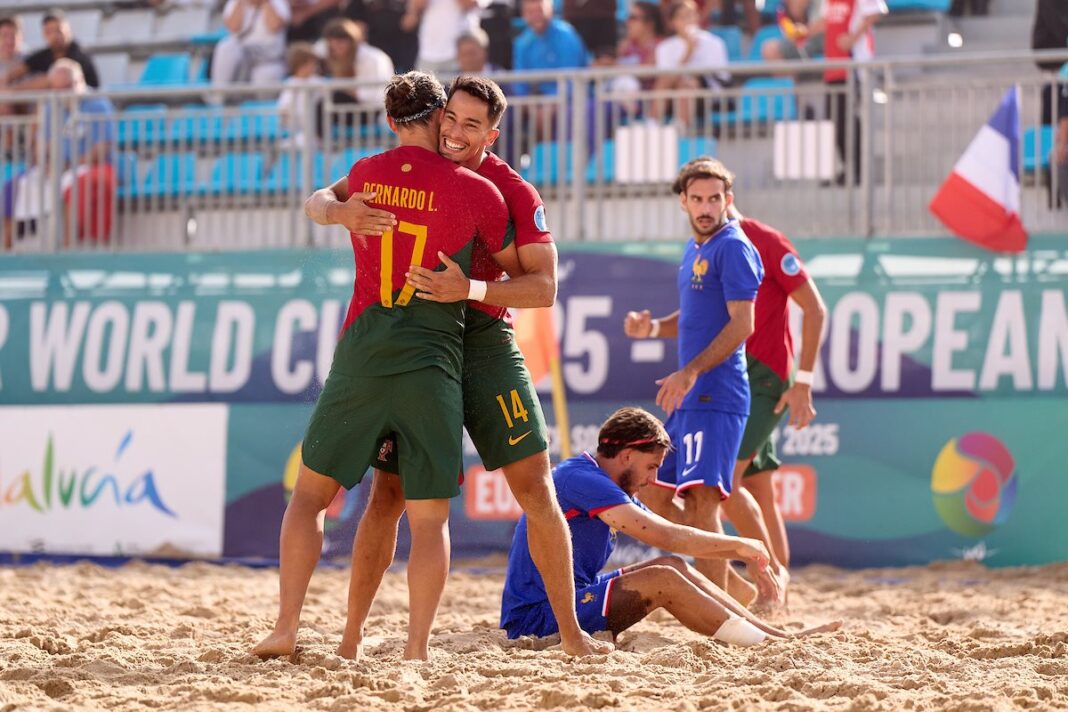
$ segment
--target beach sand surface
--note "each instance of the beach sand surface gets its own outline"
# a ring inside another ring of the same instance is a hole
[[[503,574],[498,565],[460,567],[450,579],[438,618],[429,662],[404,662],[401,656],[407,613],[407,588],[403,571],[388,574],[369,620],[365,659],[354,663],[334,655],[343,625],[348,570],[318,570],[311,584],[296,655],[262,663],[247,652],[271,628],[277,599],[277,570],[194,563],[177,568],[135,563],[113,570],[88,563],[0,568],[0,711],[61,709],[156,710],[267,709],[450,711],[584,709],[629,710],[955,710],[1068,709],[1068,563],[1034,568],[988,569],[977,563],[953,562],[914,568],[846,571],[820,566],[797,570],[789,614],[775,621],[790,629],[843,617],[844,630],[803,640],[769,642],[750,649],[728,647],[687,631],[662,611],[620,636],[617,652],[574,661],[544,640],[507,641],[497,624]]]

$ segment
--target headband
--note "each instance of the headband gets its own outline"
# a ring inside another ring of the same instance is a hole
[[[432,104],[422,111],[407,117],[400,118],[396,117],[391,117],[396,124],[404,124],[425,118],[431,114],[436,110],[445,106],[445,101],[439,97]]]
[[[625,447],[633,447],[646,444],[659,443],[659,437],[652,437],[630,441],[620,440],[616,440],[608,438],[600,438],[598,443],[606,445],[617,445]]]

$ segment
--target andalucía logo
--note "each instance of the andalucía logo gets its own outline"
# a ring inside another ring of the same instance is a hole
[[[39,475],[27,470],[7,481],[0,471],[0,506],[15,506],[21,504],[43,514],[55,508],[70,508],[90,509],[100,502],[109,502],[118,508],[147,504],[165,515],[177,518],[177,514],[165,503],[159,491],[153,472],[149,469],[135,477],[120,476],[122,458],[133,438],[133,430],[125,433],[116,451],[114,464],[110,467],[89,466],[80,472],[73,467],[65,469],[56,466],[53,439],[49,433]]]
[[[970,537],[984,536],[1006,521],[1011,513],[1017,496],[1017,480],[1013,455],[999,439],[987,433],[973,432],[951,440],[943,447],[933,467],[931,485],[935,509],[948,527],[955,532]]]

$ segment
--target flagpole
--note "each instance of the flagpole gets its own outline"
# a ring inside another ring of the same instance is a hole
[[[570,426],[566,400],[566,390],[559,355],[554,355],[550,360],[550,366],[552,397],[560,447],[561,459],[571,458]]]

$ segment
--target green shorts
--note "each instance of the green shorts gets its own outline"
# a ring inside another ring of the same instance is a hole
[[[464,341],[463,394],[463,410],[464,424],[487,470],[495,470],[544,451],[548,449],[548,433],[540,402],[511,328],[504,322],[472,308],[468,313]],[[397,463],[397,452],[403,452],[403,445],[392,448],[384,441],[379,443],[387,455],[386,460],[376,462],[376,467],[391,473],[403,472],[403,464]]]
[[[331,477],[348,489],[361,482],[368,468],[390,453],[384,452],[383,437],[392,436],[402,477],[402,488],[407,499],[447,499],[459,494],[459,477],[462,467],[462,393],[460,384],[437,366],[386,377],[354,377],[332,371],[318,400],[303,441],[302,454],[304,464],[313,471]]]
[[[749,476],[763,472],[775,470],[781,465],[781,461],[777,458],[772,434],[782,418],[784,413],[775,414],[774,410],[781,397],[792,383],[785,382],[769,367],[761,361],[747,356],[751,401],[750,411],[738,456],[738,460],[753,459],[742,476]]]

